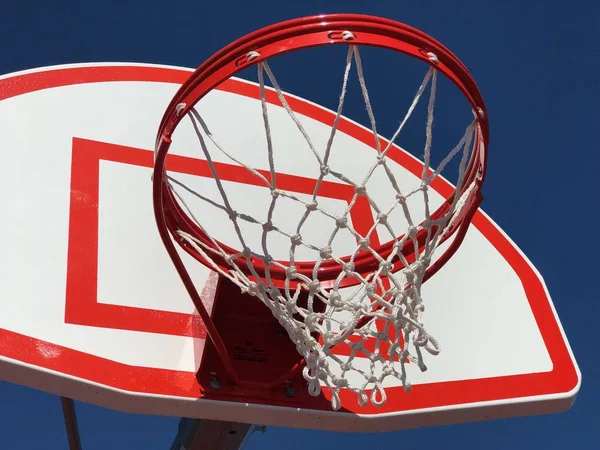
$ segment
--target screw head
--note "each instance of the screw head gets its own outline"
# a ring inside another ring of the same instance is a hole
[[[289,397],[294,397],[296,393],[294,388],[290,385],[289,385],[285,387],[284,391],[286,396]]]
[[[210,387],[216,390],[220,389],[221,385],[218,379],[214,378],[210,380]]]

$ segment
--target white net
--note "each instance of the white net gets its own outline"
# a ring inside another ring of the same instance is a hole
[[[420,294],[423,278],[436,250],[464,207],[475,185],[463,186],[477,122],[470,123],[463,136],[435,169],[430,167],[433,117],[436,93],[437,71],[433,66],[428,70],[406,114],[387,145],[381,145],[366,85],[358,47],[350,45],[348,51],[339,101],[334,121],[325,149],[319,150],[288,103],[267,61],[258,64],[258,76],[268,159],[268,175],[250,166],[220,144],[197,109],[192,108],[188,114],[217,188],[219,201],[197,195],[230,219],[236,235],[239,253],[233,255],[202,226],[177,190],[182,184],[170,177],[171,187],[180,204],[200,229],[208,235],[210,244],[180,230],[179,236],[198,252],[210,267],[240,287],[242,291],[261,300],[287,331],[306,363],[303,373],[311,395],[319,395],[324,385],[330,390],[333,410],[341,408],[340,389],[355,391],[359,405],[386,403],[384,383],[387,377],[398,378],[406,390],[410,389],[406,371],[407,361],[415,364],[422,370],[426,370],[423,353],[439,354],[440,346],[423,325],[424,304]],[[278,187],[272,135],[266,96],[265,75],[270,82],[281,104],[305,140],[320,169],[310,200]],[[364,167],[364,177],[354,180],[330,166],[331,154],[347,91],[349,75],[354,65],[376,145],[372,162]],[[429,93],[423,155],[423,169],[419,184],[410,190],[402,190],[388,162],[388,153],[428,87]],[[262,220],[233,208],[215,165],[214,152],[258,177],[271,194],[270,204]],[[454,158],[458,159],[457,193],[445,215],[432,217],[429,198],[430,184]],[[319,189],[327,176],[354,188],[354,194],[343,213],[333,214],[319,204]],[[302,205],[304,213],[294,229],[284,229],[274,222],[274,211],[282,197]],[[365,197],[376,217],[367,233],[357,231],[348,216],[358,197]],[[326,245],[316,245],[305,237],[305,226],[311,214],[326,217],[332,223]],[[393,249],[383,258],[371,244],[376,228],[388,230]],[[368,183],[374,179],[379,183],[389,183],[392,201],[387,204],[378,204],[369,192]],[[283,236],[289,243],[289,258],[285,261],[274,258],[268,244],[273,234]],[[297,270],[298,250],[310,249],[316,255],[311,277]],[[350,233],[356,243],[354,250],[348,254],[335,254],[333,242],[340,233]],[[326,290],[318,276],[321,265],[336,263],[340,273]],[[367,252],[378,262],[370,273],[360,273],[355,270],[356,257]],[[422,195],[425,219],[419,222],[412,217],[407,200]],[[260,246],[252,248],[242,226],[244,222],[260,227]],[[398,211],[404,216],[407,229],[396,229],[389,216]],[[273,267],[285,272],[285,282],[271,278]],[[409,244],[414,247],[414,259],[408,260],[402,251]],[[253,263],[258,258],[266,268],[262,278]],[[343,356],[333,350],[341,344],[350,350]],[[417,235],[424,230],[427,238],[419,244]],[[341,287],[348,284],[356,285],[350,294]],[[226,268],[216,263],[215,259],[226,261],[230,265]],[[399,262],[402,268],[396,271],[392,270]]]

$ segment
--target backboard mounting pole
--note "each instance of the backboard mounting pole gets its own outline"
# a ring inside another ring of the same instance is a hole
[[[242,423],[203,419],[191,419],[185,418],[180,421],[178,433],[172,445],[170,450],[241,450],[254,430],[254,425]]]
[[[82,450],[76,415],[74,404],[73,400],[65,397],[61,397],[62,408],[63,412],[70,450]]]

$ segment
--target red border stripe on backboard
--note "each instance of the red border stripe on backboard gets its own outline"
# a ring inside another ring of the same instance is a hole
[[[206,330],[198,315],[103,303],[97,296],[97,284],[98,262],[100,161],[106,161],[151,169],[153,165],[153,151],[73,137],[72,148],[70,211],[65,310],[65,323],[91,326],[202,338],[206,338]],[[171,172],[206,177],[212,177],[207,161],[176,155],[168,155],[167,164]],[[262,180],[239,166],[215,162],[215,167],[224,181],[264,186]],[[316,180],[282,173],[277,173],[279,187],[292,192],[311,194],[314,190]],[[351,186],[324,180],[319,191],[319,196],[350,202],[354,192]],[[373,224],[369,203],[365,202],[356,202],[350,213],[353,223],[359,231],[365,233]],[[268,173],[264,171],[263,176],[270,177]]]

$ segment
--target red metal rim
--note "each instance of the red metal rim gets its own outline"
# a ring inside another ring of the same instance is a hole
[[[375,46],[407,54],[434,66],[457,86],[469,101],[478,120],[478,130],[464,181],[460,192],[455,192],[432,215],[432,220],[447,214],[454,196],[463,194],[474,181],[476,186],[460,218],[444,236],[444,241],[456,233],[463,236],[481,199],[479,191],[485,176],[489,130],[486,108],[479,90],[471,74],[455,55],[430,36],[409,26],[387,19],[372,16],[340,14],[314,16],[287,21],[258,30],[226,46],[203,63],[180,88],[170,103],[162,119],[157,136],[154,178],[154,206],[157,223],[163,239],[171,233],[185,250],[205,265],[212,266],[205,259],[177,236],[176,231],[185,231],[212,248],[214,245],[206,234],[189,218],[176,201],[166,180],[165,164],[173,133],[179,123],[189,110],[210,91],[248,66],[281,54],[317,46],[332,45],[360,45]],[[364,251],[356,255],[353,261],[355,271],[362,274],[374,271],[380,265],[370,252]],[[319,267],[318,280],[329,285],[343,270],[335,260],[324,260]],[[296,271],[312,278],[315,261],[295,262]],[[393,250],[393,240],[373,249],[385,259]],[[285,280],[286,270],[270,265],[268,270],[271,278]],[[254,258],[251,263],[260,277],[264,276],[267,269],[262,259]],[[436,264],[436,272],[454,253],[459,245],[452,245]],[[408,242],[401,251],[410,264],[414,259],[415,247]],[[417,235],[417,245],[422,248],[427,238],[427,230],[423,229]],[[222,258],[214,257],[213,261],[226,271],[230,265]],[[240,269],[249,271],[244,257],[235,260]],[[241,253],[219,242],[222,249],[230,255]],[[355,37],[350,41],[342,39],[342,31],[351,31]],[[249,62],[246,54],[257,51],[258,55]],[[393,270],[401,268],[403,263],[396,261]],[[347,255],[343,260],[347,262],[351,259]],[[353,284],[349,278],[345,283]]]

